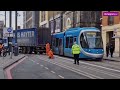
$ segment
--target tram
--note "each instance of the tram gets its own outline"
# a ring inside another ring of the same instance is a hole
[[[85,27],[79,28],[81,27],[77,27],[75,28],[71,28],[63,32],[58,33],[54,33],[52,36],[52,47],[54,54],[70,57],[73,57],[71,48],[72,48],[73,43],[76,41],[79,45],[81,49],[81,54],[80,52],[79,58],[83,59],[87,59],[94,60],[92,59],[98,60],[102,60],[104,53],[103,47],[103,43],[100,30],[98,28],[92,27]]]

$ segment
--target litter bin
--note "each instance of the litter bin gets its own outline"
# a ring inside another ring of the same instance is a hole
[[[14,48],[14,56],[18,56],[18,45],[19,44],[15,43]]]

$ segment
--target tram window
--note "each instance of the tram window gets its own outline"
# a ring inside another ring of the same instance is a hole
[[[83,32],[80,37],[80,43],[83,49],[84,48],[89,48],[89,47],[86,40],[84,34],[83,36]]]
[[[56,47],[58,47],[58,44],[59,38],[56,38]]]
[[[77,37],[74,37],[74,42],[76,42]]]
[[[66,37],[66,48],[68,48],[69,42],[69,37]]]
[[[63,45],[62,44],[62,39],[59,39],[59,46]]]
[[[52,45],[55,46],[55,38],[53,38]]]
[[[70,37],[69,49],[70,48],[72,48],[73,42],[73,37]]]

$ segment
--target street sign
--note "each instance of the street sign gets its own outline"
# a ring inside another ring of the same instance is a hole
[[[7,28],[7,30],[9,33],[12,32],[12,28]]]
[[[10,28],[6,27],[8,28],[3,28],[3,38],[12,37],[13,37],[13,30],[14,29]]]

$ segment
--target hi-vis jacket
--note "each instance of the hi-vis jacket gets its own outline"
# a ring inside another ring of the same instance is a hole
[[[80,46],[76,44],[75,43],[72,47],[72,54],[80,54]]]

